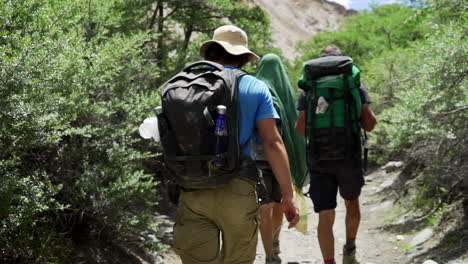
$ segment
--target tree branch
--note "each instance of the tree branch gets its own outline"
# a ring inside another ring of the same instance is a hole
[[[450,112],[440,113],[443,115],[448,115],[461,111],[468,110],[468,106],[463,107],[459,108],[449,111]]]
[[[462,107],[448,111],[449,112],[443,112],[435,114],[431,117],[428,119],[433,120],[438,119],[446,116],[449,115],[462,111],[468,110],[468,106],[463,106],[465,107]]]
[[[176,7],[169,13],[163,18],[166,19],[175,13],[179,8],[178,6]]]
[[[149,30],[152,29],[152,28],[154,25],[158,11],[160,7],[160,3],[158,0],[157,5],[155,9],[151,18],[151,20],[148,28]]]
[[[439,198],[438,205],[428,214],[422,217],[416,219],[418,222],[427,218],[431,216],[435,213],[442,207],[443,203],[445,200],[441,198]],[[462,182],[463,182],[463,178],[459,180],[458,180],[448,191],[446,194],[446,199],[449,196],[456,186]]]

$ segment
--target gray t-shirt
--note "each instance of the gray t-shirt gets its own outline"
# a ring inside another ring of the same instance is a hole
[[[359,88],[360,95],[362,104],[369,104],[371,103],[371,99],[364,85],[362,83],[361,86]],[[299,95],[297,103],[297,110],[301,111],[305,110],[305,93],[304,91]]]

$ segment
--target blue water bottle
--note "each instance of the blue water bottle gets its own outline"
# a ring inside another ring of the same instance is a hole
[[[225,116],[227,108],[223,105],[218,105],[216,109],[217,113],[217,117],[216,117],[214,133],[216,137],[216,141],[214,154],[220,154],[225,152],[227,147],[227,132]],[[224,165],[225,161],[224,159],[218,159],[213,161],[213,165],[220,166]]]

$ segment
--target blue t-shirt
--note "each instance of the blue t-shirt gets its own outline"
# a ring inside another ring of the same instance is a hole
[[[271,118],[279,119],[279,116],[274,107],[271,95],[268,88],[264,82],[259,80],[252,76],[248,75],[244,75],[240,80],[239,87],[239,96],[238,100],[239,104],[239,118],[240,122],[239,126],[240,132],[240,144],[242,146],[253,137],[255,129],[256,123],[264,119]],[[251,147],[249,142],[244,149],[244,153],[249,156],[251,156]]]

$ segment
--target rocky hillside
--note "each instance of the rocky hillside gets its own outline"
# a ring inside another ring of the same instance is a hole
[[[272,23],[272,28],[273,38],[277,47],[282,49],[284,55],[287,59],[292,60],[297,56],[295,49],[296,44],[300,41],[309,39],[311,35],[324,31],[337,30],[343,17],[356,11],[346,9],[341,5],[325,0],[253,0],[254,3],[262,7],[270,16]]]

